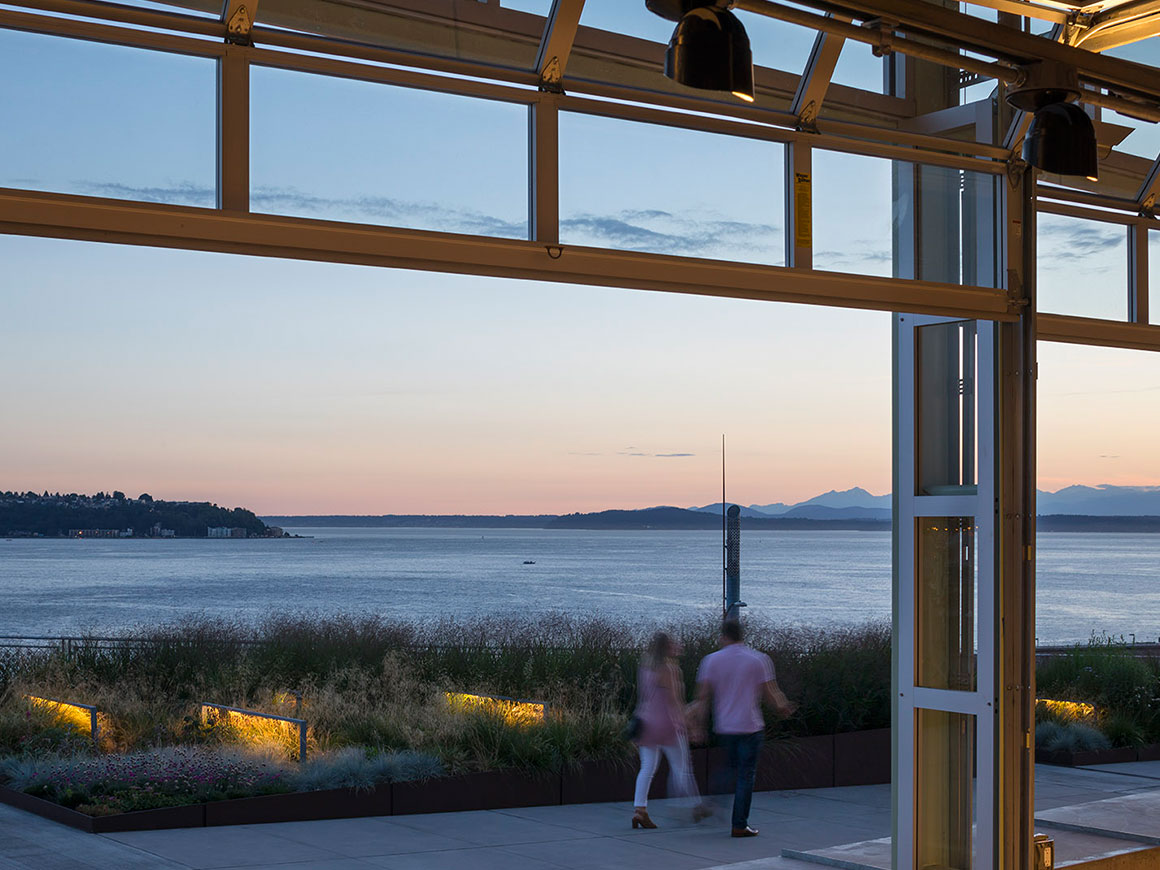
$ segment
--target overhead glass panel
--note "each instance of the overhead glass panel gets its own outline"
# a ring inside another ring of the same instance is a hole
[[[884,58],[874,56],[872,47],[868,44],[847,39],[844,43],[831,82],[877,93],[884,93]]]
[[[0,29],[0,186],[183,205],[212,207],[216,201],[216,64],[215,60]]]
[[[814,268],[821,270],[885,276],[892,276],[893,250],[891,161],[882,159],[815,149],[813,153],[813,172]]]
[[[527,238],[527,110],[524,106],[352,80],[257,67],[251,77],[251,209],[260,212],[511,238]]]
[[[1105,124],[1111,124],[1130,129],[1125,138],[1114,146],[1115,150],[1143,158],[1149,161],[1155,160],[1160,154],[1160,124],[1129,117],[1108,109],[1100,109],[1100,120]],[[1110,141],[1101,141],[1101,144],[1112,145]],[[1121,134],[1117,133],[1116,139]]]
[[[688,256],[780,265],[784,263],[784,205],[783,172],[784,148],[781,144],[572,113],[560,113],[560,236],[563,243]]]
[[[764,16],[740,12],[736,13],[742,22],[750,41],[755,66],[785,71],[798,75],[803,70],[811,49],[816,32],[810,29]],[[642,0],[586,0],[580,23],[585,26],[627,35],[667,45],[676,24],[649,11]]]
[[[1040,212],[1038,216],[1037,267],[1037,307],[1040,312],[1125,321],[1128,316],[1127,264],[1127,229],[1121,225]]]
[[[532,0],[521,0],[521,9],[511,8],[509,4],[488,3],[430,4],[431,9],[406,8],[344,2],[340,0],[261,0],[256,10],[257,24],[315,34],[388,48],[444,57],[484,62],[525,69],[533,68],[544,24],[543,14],[529,14]]]

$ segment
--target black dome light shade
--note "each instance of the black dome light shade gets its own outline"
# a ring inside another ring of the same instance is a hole
[[[1072,176],[1082,176],[1092,181],[1098,180],[1097,138],[1091,119],[1078,105],[1066,101],[1041,106],[1035,113],[1024,140],[1022,156],[1027,163],[1049,173]]]
[[[728,92],[749,102],[754,101],[752,54],[749,41],[743,25],[730,11],[713,6],[691,8],[681,18],[669,43],[665,58],[665,75],[678,83],[694,88]]]

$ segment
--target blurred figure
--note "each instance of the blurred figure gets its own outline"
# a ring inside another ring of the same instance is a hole
[[[751,837],[759,834],[748,822],[757,764],[763,742],[764,724],[760,703],[763,699],[784,718],[792,714],[796,708],[778,687],[770,658],[744,644],[741,623],[727,618],[722,624],[719,650],[705,657],[699,666],[696,683],[696,700],[691,712],[693,740],[702,742],[705,735],[705,719],[711,701],[714,717],[714,730],[728,754],[731,775],[735,777],[731,836],[736,837]]]
[[[682,675],[676,660],[681,651],[679,645],[665,632],[657,632],[649,644],[638,671],[638,704],[634,715],[640,720],[640,731],[635,739],[640,755],[640,769],[636,782],[632,828],[656,828],[647,811],[648,792],[662,753],[668,760],[670,771],[670,796],[700,798],[693,776],[685,722],[685,690]],[[693,811],[694,822],[708,814],[699,801]]]

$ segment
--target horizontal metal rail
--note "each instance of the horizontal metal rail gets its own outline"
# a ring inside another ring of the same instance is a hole
[[[0,232],[7,233],[367,265],[713,296],[1010,321],[1018,319],[1018,305],[1001,289],[674,256],[267,215],[227,213],[211,209],[0,189]]]

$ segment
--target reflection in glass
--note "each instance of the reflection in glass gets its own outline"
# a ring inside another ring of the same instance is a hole
[[[527,110],[525,106],[333,77],[257,67],[251,71],[251,210],[258,212],[509,238],[527,238]]]
[[[0,186],[171,204],[213,207],[216,201],[216,62],[211,59],[0,29]]]
[[[1128,235],[1126,226],[1040,212],[1037,218],[1037,307],[1040,312],[1126,321],[1128,316],[1127,253]]]
[[[973,785],[975,722],[971,715],[924,709],[916,710],[916,762],[915,766],[916,858],[915,867],[919,870],[970,870],[972,862]]]
[[[977,685],[975,646],[976,624],[975,532],[973,519],[961,517],[924,517],[916,519],[918,548],[916,579],[916,684],[925,687],[950,690],[973,691]]]
[[[784,264],[784,180],[782,170],[784,147],[780,144],[634,122],[560,112],[560,236],[563,243],[694,257],[780,265]]]
[[[921,326],[916,331],[916,483],[918,495],[955,495],[976,493],[976,435],[977,327],[972,320]]]

